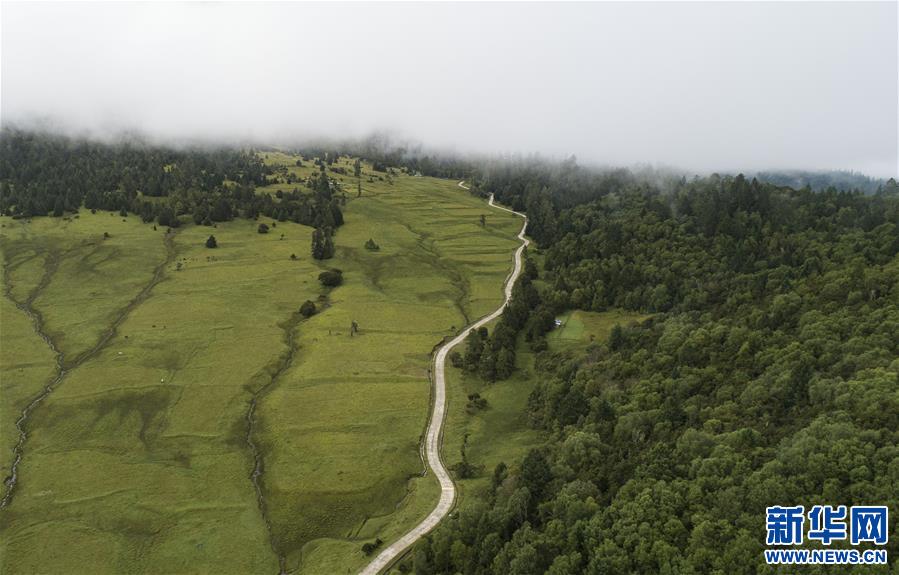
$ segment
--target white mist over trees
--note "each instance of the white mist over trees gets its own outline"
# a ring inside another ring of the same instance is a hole
[[[692,170],[845,169],[887,178],[897,174],[897,4],[889,3],[444,4],[139,3],[43,4],[5,3],[2,8],[2,123],[44,125],[101,135],[132,129],[158,138],[271,142],[310,137],[359,137],[380,129],[457,151],[539,153],[559,157],[576,154],[580,161],[609,164],[658,163]]]

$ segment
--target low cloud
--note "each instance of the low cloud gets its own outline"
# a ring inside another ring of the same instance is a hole
[[[6,3],[2,7],[2,123],[40,125],[99,136],[130,130],[169,140],[283,142],[314,137],[347,138],[383,131],[461,152],[576,154],[581,162],[618,165],[663,164],[701,172],[790,168],[856,170],[883,177],[897,175],[897,3],[699,3],[500,4],[99,3]]]

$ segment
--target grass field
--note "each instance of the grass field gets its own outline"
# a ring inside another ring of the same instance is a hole
[[[350,573],[366,562],[360,544],[378,537],[388,542],[426,514],[438,494],[430,476],[423,478],[417,443],[427,417],[429,352],[442,338],[498,305],[519,225],[516,217],[493,211],[449,181],[398,174],[391,180],[363,177],[363,194],[356,198],[355,178],[344,176],[348,193],[344,226],[336,233],[337,256],[323,265],[309,258],[311,228],[282,222],[267,235],[256,234],[257,221],[235,220],[212,229],[188,225],[169,236],[136,218],[82,211],[77,219],[0,220],[6,296],[0,306],[1,464],[7,474],[17,436],[14,417],[57,373],[54,353],[35,331],[35,323],[14,302],[39,315],[38,326],[62,355],[63,379],[29,417],[18,481],[10,505],[0,512],[0,572],[9,573],[54,572],[78,573],[159,572],[276,573],[280,559],[288,570],[306,573]],[[326,293],[315,279],[325,266],[344,269],[344,285]],[[326,304],[322,312],[302,322],[296,310],[307,298]],[[293,162],[286,154],[267,154],[266,162]],[[203,247],[210,232],[218,238],[218,250]],[[258,493],[250,477],[259,457]],[[362,246],[371,237],[381,246],[376,252]],[[316,167],[289,168],[302,178]],[[360,334],[348,335],[352,320],[359,322]],[[479,214],[487,213],[487,226],[479,226]]]
[[[167,572],[197,569],[225,572],[276,571],[277,567],[249,480],[250,463],[244,439],[246,404],[260,374],[283,350],[283,331],[278,324],[294,312],[297,298],[317,297],[316,266],[308,261],[290,262],[289,252],[308,241],[308,230],[294,226],[295,246],[256,234],[253,222],[237,221],[214,229],[221,248],[209,251],[202,245],[211,230],[189,226],[171,239],[173,254],[167,254],[162,232],[134,220],[86,213],[64,225],[49,219],[9,223],[4,230],[3,251],[6,257],[38,238],[51,251],[57,246],[84,245],[64,255],[35,304],[71,367],[64,380],[32,416],[17,488],[10,506],[5,510],[3,572]],[[115,333],[92,357],[75,365],[85,348],[90,349],[126,311]],[[141,302],[128,306],[153,277],[153,270],[164,262],[163,278]],[[80,267],[87,253],[101,263],[92,267]],[[11,340],[4,321],[3,348]]]
[[[566,312],[557,318],[562,324],[547,335],[547,342],[551,350],[572,349],[582,349],[588,346],[592,341],[605,341],[616,324],[620,324],[623,327],[633,322],[640,322],[648,318],[648,315],[620,310],[612,310],[600,313],[576,310]]]

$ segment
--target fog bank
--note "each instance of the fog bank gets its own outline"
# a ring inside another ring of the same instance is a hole
[[[281,143],[310,138],[353,138],[383,131],[459,152],[577,155],[581,162],[611,165],[660,164],[696,171],[747,171],[765,169],[845,169],[882,177],[897,176],[897,3],[852,3],[348,4],[238,3],[26,4],[2,3],[2,123],[41,126],[100,136],[132,130],[160,139]]]

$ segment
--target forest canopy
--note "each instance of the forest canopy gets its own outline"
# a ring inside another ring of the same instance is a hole
[[[273,181],[272,172],[253,151],[234,148],[178,148],[152,145],[138,140],[111,144],[50,134],[21,131],[6,128],[0,135],[0,214],[21,218],[50,215],[59,217],[82,208],[136,214],[146,222],[155,221],[164,226],[177,227],[182,221],[180,216],[188,216],[197,224],[207,225],[240,217],[252,219],[262,216],[280,221],[290,221],[316,227],[335,228],[342,224],[342,214],[330,180],[324,173],[304,183],[311,193],[295,189],[274,197],[269,193],[257,193],[257,189]]]
[[[553,311],[622,308],[653,314],[642,323],[615,327],[608,341],[595,343],[584,352],[553,352],[537,344],[537,384],[526,409],[532,426],[547,432],[545,444],[492,470],[491,487],[467,503],[415,548],[415,573],[577,574],[584,573],[774,573],[763,561],[766,505],[883,505],[899,509],[899,223],[899,190],[892,179],[875,193],[798,190],[742,177],[709,177],[654,186],[624,173],[594,174],[561,165],[548,169],[500,169],[478,174],[473,193],[490,194],[529,215],[529,230],[546,257],[538,305]],[[899,554],[899,535],[893,518],[888,553]]]

